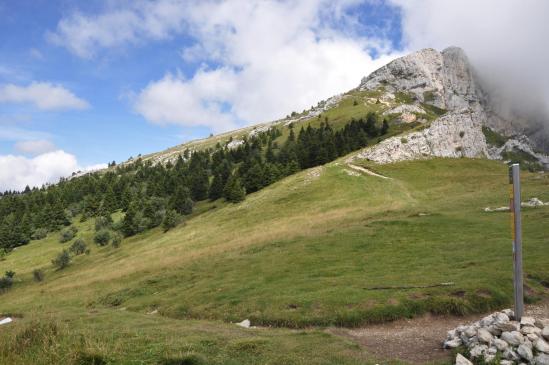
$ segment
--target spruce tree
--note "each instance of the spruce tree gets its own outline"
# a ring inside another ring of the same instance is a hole
[[[224,189],[224,197],[227,201],[235,203],[242,202],[245,198],[246,191],[242,185],[240,180],[237,175],[232,175],[229,179]]]

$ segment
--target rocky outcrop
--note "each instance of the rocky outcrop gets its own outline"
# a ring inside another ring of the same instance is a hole
[[[456,158],[461,157],[484,157],[488,155],[488,147],[479,121],[481,117],[467,109],[462,111],[448,114],[434,121],[429,128],[402,136],[391,137],[370,148],[361,151],[356,157],[373,161],[379,163],[388,163],[400,161],[427,158],[435,156]]]
[[[549,320],[523,316],[520,322],[515,321],[513,310],[507,309],[501,312],[497,312],[469,325],[462,325],[448,332],[442,347],[447,349],[463,347],[467,348],[471,361],[490,363],[500,357],[501,364],[509,365],[522,363],[529,364],[545,364],[549,356]],[[466,364],[468,360],[461,355],[457,355],[455,364]]]
[[[460,48],[450,47],[441,52],[428,48],[395,60],[364,78],[359,86],[359,90],[381,90],[393,99],[400,94],[403,104],[386,111],[385,115],[398,114],[402,115],[396,120],[408,122],[416,121],[418,112],[424,111],[426,106],[431,105],[446,111],[444,115],[433,122],[428,128],[399,137],[393,137],[359,153],[357,157],[364,158],[380,163],[386,163],[430,157],[484,157],[501,160],[504,152],[518,149],[537,159],[543,165],[549,168],[549,157],[535,151],[532,141],[526,136],[512,137],[501,147],[488,146],[482,130],[482,126],[489,126],[508,136],[518,130],[495,113],[485,93],[482,89],[464,52]]]
[[[431,48],[421,50],[415,53],[396,59],[363,79],[359,87],[360,90],[374,90],[382,87],[389,93],[405,92],[410,94],[419,102],[427,103],[446,110],[454,110],[466,108],[481,110],[482,96],[481,90],[477,84],[471,67],[465,53],[460,48],[450,47],[441,52]]]

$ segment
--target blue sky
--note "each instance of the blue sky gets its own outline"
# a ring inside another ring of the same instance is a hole
[[[21,154],[14,146],[21,138],[34,139],[38,136],[50,141],[59,149],[75,155],[81,167],[113,160],[122,161],[133,155],[161,150],[190,139],[203,137],[232,127],[256,122],[252,116],[233,115],[229,126],[216,128],[213,121],[205,126],[201,122],[153,121],[135,110],[132,100],[147,85],[163,78],[167,73],[178,74],[185,79],[191,79],[199,69],[213,70],[224,66],[224,59],[206,56],[191,60],[182,58],[182,51],[193,46],[200,46],[202,41],[211,42],[205,36],[189,29],[196,20],[188,20],[184,11],[181,19],[175,19],[183,25],[168,30],[166,36],[152,37],[137,33],[140,40],[123,40],[112,46],[86,46],[94,51],[92,56],[83,56],[69,49],[70,38],[54,43],[49,35],[59,33],[58,24],[79,14],[93,21],[99,17],[129,9],[138,12],[132,2],[117,2],[101,1],[79,2],[40,0],[0,1],[0,85],[12,84],[23,88],[34,82],[45,82],[61,86],[90,105],[84,109],[63,108],[45,111],[28,102],[0,102],[0,125],[4,131],[0,144],[0,154]],[[342,10],[356,17],[357,24],[340,26],[338,18],[325,14],[321,15],[326,22],[324,31],[341,32],[338,37],[352,39],[375,36],[382,29],[384,38],[388,37],[391,47],[400,48],[400,34],[398,14],[392,7],[380,2],[374,5],[365,3],[347,7]],[[374,47],[365,50],[377,58],[379,50]],[[311,5],[307,10],[311,12],[319,11],[320,5]],[[277,116],[283,116],[292,110],[280,109]],[[181,7],[189,8],[193,6],[190,2],[181,2]],[[332,93],[344,91],[335,84]],[[296,102],[295,109],[308,106]],[[224,109],[231,108],[231,103],[226,101]],[[270,111],[264,118],[276,116]],[[234,2],[233,9],[237,11],[239,5]],[[306,26],[314,27],[314,19]],[[114,27],[108,31],[116,32],[118,28]],[[323,97],[329,96],[324,90]]]
[[[512,55],[522,55],[547,35],[544,19],[544,2],[532,0],[487,1],[399,0],[265,0],[135,0],[103,0],[79,1],[57,0],[0,0],[0,190],[21,188],[55,181],[71,172],[115,160],[119,162],[138,154],[158,151],[189,140],[251,124],[282,118],[293,110],[300,111],[326,98],[355,87],[363,77],[396,57],[426,46],[440,48],[461,44],[474,59],[507,76],[523,62]],[[538,72],[545,69],[546,57],[536,57],[541,61],[530,68]],[[498,70],[491,55],[510,60]],[[511,17],[516,27],[508,27]],[[537,78],[545,86],[545,78]]]

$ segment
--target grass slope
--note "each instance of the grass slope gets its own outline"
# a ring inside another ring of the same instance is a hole
[[[511,240],[508,213],[485,213],[482,208],[507,205],[509,190],[506,166],[494,161],[462,159],[437,159],[376,166],[374,170],[392,179],[383,179],[369,175],[351,176],[342,159],[322,167],[304,171],[249,196],[242,204],[228,205],[222,202],[203,203],[185,225],[165,234],[157,229],[124,241],[120,249],[93,247],[90,255],[77,257],[67,269],[54,273],[49,262],[63,246],[55,235],[20,248],[0,263],[0,271],[14,270],[19,281],[12,290],[0,296],[0,313],[21,313],[24,318],[0,333],[0,351],[5,363],[27,363],[34,353],[53,351],[42,363],[64,356],[76,364],[82,356],[97,354],[116,363],[156,364],[171,356],[196,355],[209,363],[227,364],[284,363],[353,364],[364,360],[366,355],[357,347],[315,329],[302,330],[276,329],[243,330],[226,323],[250,318],[253,324],[295,328],[332,325],[355,326],[425,313],[473,313],[511,304],[512,294]],[[528,301],[548,293],[544,286],[549,282],[548,227],[549,206],[524,210],[524,255]],[[57,346],[38,341],[26,347],[15,342],[31,328],[37,328],[32,319],[55,324]],[[523,201],[533,196],[549,201],[549,175],[523,172]],[[424,286],[453,281],[453,286],[426,288],[370,290],[382,286]],[[91,244],[92,222],[77,223],[81,235]],[[32,270],[43,267],[47,276],[43,283],[32,282]]]

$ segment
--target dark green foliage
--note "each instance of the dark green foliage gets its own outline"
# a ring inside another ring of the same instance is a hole
[[[104,229],[110,229],[113,223],[112,218],[109,213],[109,215],[105,216],[103,215],[96,217],[95,222],[95,231],[98,231]]]
[[[4,276],[0,279],[0,293],[6,291],[12,287],[13,283],[13,278],[16,274],[12,271],[7,271]]]
[[[69,248],[69,252],[76,256],[76,255],[80,255],[85,253],[87,249],[87,245],[83,239],[79,238],[78,240],[77,238]]]
[[[489,128],[490,127],[483,126],[482,129],[483,133],[485,136],[487,144],[492,145],[497,147],[501,147],[506,143],[507,139],[505,137]]]
[[[111,239],[111,233],[108,229],[103,229],[99,231],[94,235],[94,241],[97,245],[101,246],[105,246],[108,245]]]
[[[78,231],[76,227],[72,226],[68,228],[63,230],[60,235],[60,240],[59,238],[60,243],[63,243],[71,241],[75,236],[77,232]]]
[[[135,204],[131,204],[128,209],[122,221],[121,232],[126,236],[131,236],[137,234],[139,231],[139,218],[137,209]]]
[[[172,209],[171,209],[166,212],[164,219],[162,223],[162,226],[165,232],[177,226],[180,220],[180,217],[176,211]]]
[[[300,170],[326,163],[367,145],[370,139],[376,140],[388,133],[389,125],[385,120],[382,125],[376,114],[370,113],[364,118],[349,121],[341,130],[333,131],[326,116],[319,118],[320,127],[308,126],[297,131],[293,125],[289,125],[290,133],[284,144],[278,140],[282,135],[282,127],[277,127],[246,137],[238,147],[230,149],[218,143],[215,148],[192,152],[187,150],[175,161],[156,165],[138,158],[127,164],[119,165],[111,164],[109,170],[73,178],[69,180],[62,179],[58,184],[40,188],[25,189],[23,193],[4,192],[0,200],[0,248],[8,250],[27,243],[32,239],[43,239],[48,232],[55,232],[70,224],[70,220],[80,214],[82,221],[95,218],[96,232],[107,229],[119,231],[125,236],[130,236],[163,224],[167,211],[173,210],[180,215],[192,214],[194,202],[206,199],[216,200],[222,197],[235,202],[243,200],[246,192],[252,193]],[[114,223],[110,215],[119,210],[125,212],[123,219]],[[63,243],[73,239],[74,234],[67,230],[61,234]]]
[[[58,254],[52,261],[53,266],[59,270],[61,270],[67,267],[70,263],[71,259],[69,254],[67,250],[64,250]]]
[[[48,232],[49,231],[45,228],[37,228],[32,234],[31,238],[34,240],[39,240],[43,239],[47,236]]]
[[[243,201],[245,197],[246,192],[240,181],[239,177],[233,174],[229,179],[224,189],[223,195],[226,200],[230,202],[237,203]]]
[[[111,245],[112,243],[113,248],[119,248],[121,244],[123,238],[122,235],[116,232],[112,235],[112,240]]]
[[[39,269],[35,269],[34,271],[33,269],[33,280],[36,282],[41,282],[44,280],[45,276],[45,274],[43,270]]]
[[[171,202],[170,207],[180,214],[187,215],[192,213],[193,204],[193,200],[191,199],[189,189],[183,186],[177,186],[175,193]]]

